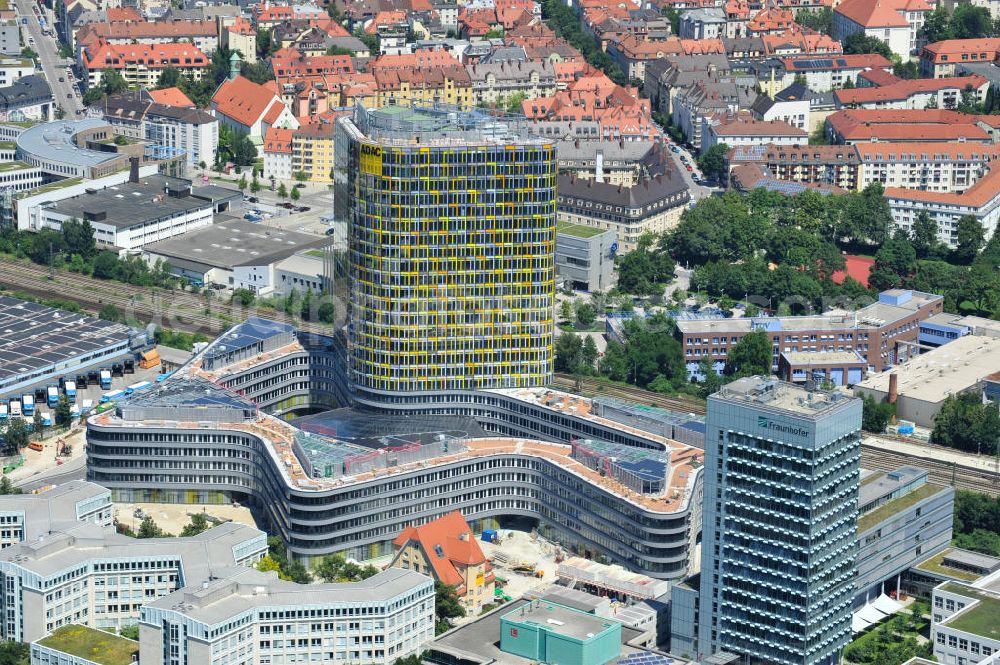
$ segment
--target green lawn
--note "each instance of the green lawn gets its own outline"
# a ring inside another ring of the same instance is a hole
[[[566,222],[558,222],[556,228],[557,234],[562,234],[587,239],[606,232],[605,230],[583,225]]]
[[[83,181],[82,178],[76,177],[47,184],[37,188],[24,192],[22,196],[33,196],[33,195],[45,193],[74,185],[79,184]]]
[[[923,562],[916,566],[917,569],[948,576],[957,579],[969,581],[973,581],[981,577],[978,574],[945,566],[942,562],[944,558],[951,549],[948,549]]]
[[[928,482],[909,493],[891,501],[862,516],[858,519],[857,532],[861,533],[871,528],[891,516],[941,491],[942,487]]]
[[[58,629],[38,642],[43,646],[48,647],[103,665],[129,665],[134,662],[133,656],[137,654],[139,646],[137,642],[123,638],[111,633],[78,625],[68,625]]]
[[[29,164],[19,161],[15,161],[9,162],[0,163],[0,172],[6,172],[31,168]]]
[[[1000,639],[1000,597],[967,587],[955,584],[948,584],[944,589],[979,601],[975,606],[967,608],[958,615],[943,622],[945,626],[977,635],[994,639]]]

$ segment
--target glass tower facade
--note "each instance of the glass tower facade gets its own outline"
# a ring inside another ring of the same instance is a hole
[[[352,116],[338,120],[335,154],[335,217],[347,223],[351,281],[350,304],[350,367],[355,390],[391,394],[452,390],[545,386],[551,377],[553,361],[555,266],[556,153],[553,145],[526,133],[522,119],[437,108],[388,107],[372,110],[357,106]]]
[[[837,392],[813,391],[759,376],[737,380],[709,398],[705,442],[706,455],[702,565],[700,582],[698,648],[702,658],[721,651],[739,654],[747,664],[835,665],[850,636],[855,573],[857,501],[859,484],[861,401]]]

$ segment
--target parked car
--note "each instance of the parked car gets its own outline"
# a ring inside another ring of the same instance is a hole
[[[691,165],[687,165],[686,168],[688,172],[692,172],[693,171],[693,167]]]
[[[334,234],[335,230],[334,228],[330,228],[326,230],[325,233],[326,236],[330,236]]]
[[[301,213],[310,211],[312,209],[308,206],[300,206],[296,208],[295,207],[295,211]]]
[[[279,204],[279,206],[290,210],[294,208],[295,207],[293,203],[287,201]]]
[[[258,198],[253,196],[249,196],[246,200],[251,203],[258,203]]]

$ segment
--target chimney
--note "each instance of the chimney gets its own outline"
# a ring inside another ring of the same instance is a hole
[[[139,159],[136,155],[129,158],[130,165],[130,169],[129,182],[135,184],[139,183]]]
[[[897,403],[898,393],[898,374],[894,372],[889,375],[888,403],[893,404]]]

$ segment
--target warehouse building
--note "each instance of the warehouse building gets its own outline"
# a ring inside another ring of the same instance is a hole
[[[308,289],[318,293],[328,288],[329,281],[322,273],[327,264],[323,248],[330,244],[330,239],[233,218],[221,220],[189,233],[144,246],[144,255],[149,262],[160,259],[169,263],[173,273],[197,285],[220,284],[234,289],[243,288],[262,296],[274,293],[286,294],[292,290],[304,291]]]
[[[935,418],[947,397],[965,392],[982,390],[988,376],[1000,371],[1000,338],[975,335],[966,335],[915,357],[891,370],[870,376],[853,387],[856,395],[869,395],[877,401],[896,401],[896,418],[909,421],[921,427],[933,428]],[[896,381],[895,398],[892,394],[892,380]]]
[[[0,399],[16,397],[57,382],[61,377],[72,377],[126,359],[131,359],[149,344],[147,334],[124,325],[0,295]]]

